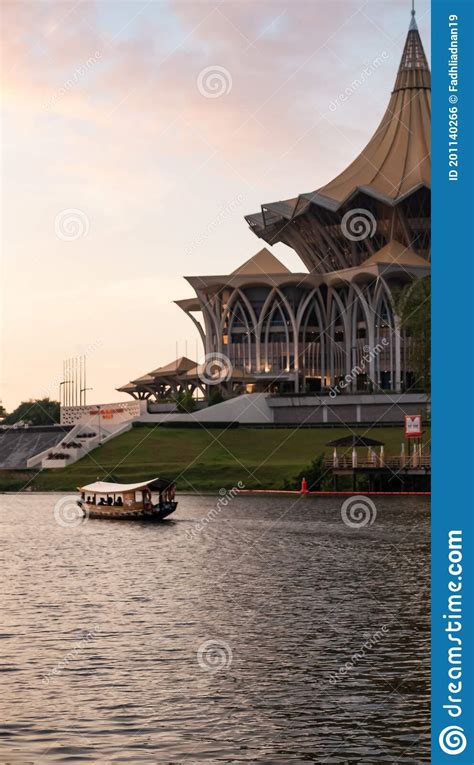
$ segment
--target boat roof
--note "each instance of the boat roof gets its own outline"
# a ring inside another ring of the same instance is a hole
[[[108,494],[128,492],[147,488],[161,490],[170,486],[175,482],[171,480],[159,478],[155,478],[150,480],[127,484],[114,483],[102,481],[98,481],[78,488],[79,491]]]

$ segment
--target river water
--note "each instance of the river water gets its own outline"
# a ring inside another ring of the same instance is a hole
[[[5,763],[88,762],[117,763],[352,763],[429,763],[429,509],[425,497],[375,497],[369,516],[341,519],[341,499],[242,495],[228,498],[226,508],[217,507],[217,498],[183,496],[173,520],[156,526],[93,520],[78,525],[59,495],[2,496],[0,518],[3,603],[0,649],[3,682],[0,698],[0,762]]]

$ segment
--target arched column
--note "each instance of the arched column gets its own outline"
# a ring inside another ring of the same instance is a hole
[[[391,383],[389,388],[393,391],[401,391],[402,365],[401,360],[402,348],[400,319],[396,314],[392,296],[389,286],[383,278],[379,277],[377,285],[375,290],[373,303],[375,320],[381,322],[384,314],[384,307],[386,313],[389,337],[390,371]],[[382,343],[381,332],[376,335],[376,343]],[[378,367],[381,375],[382,371],[379,359]]]
[[[260,367],[260,340],[258,332],[256,331],[257,323],[257,319],[252,306],[245,294],[241,289],[235,288],[228,299],[226,307],[220,318],[219,331],[221,339],[222,339],[226,318],[231,317],[229,320],[228,331],[229,342],[231,342],[231,336],[230,331],[236,316],[234,306],[238,306],[240,312],[245,322],[248,343],[250,370],[254,368],[252,350],[253,345],[255,348],[255,367],[257,372]]]
[[[368,362],[368,378],[375,382],[375,358],[374,354],[375,344],[375,315],[362,290],[357,284],[352,283],[349,295],[349,301],[352,307],[351,338],[351,346],[356,349],[356,358],[352,360],[352,371],[358,364],[357,351],[358,347],[357,340],[357,321],[360,309],[364,316],[367,333],[366,344],[369,349],[368,353],[369,357]],[[355,378],[351,383],[352,390],[356,390],[357,386],[357,382]]]
[[[287,314],[292,330],[292,342],[289,343],[290,347],[289,352],[291,349],[291,343],[293,348],[293,368],[296,373],[299,367],[298,360],[298,348],[299,348],[297,327],[296,322],[296,318],[290,304],[282,291],[278,287],[274,287],[267,296],[263,305],[258,322],[257,329],[257,334],[260,339],[264,324],[272,303],[277,295],[280,302],[276,305],[283,305]],[[295,386],[296,390],[298,386],[296,382]]]
[[[345,362],[343,365],[345,369],[345,375],[349,375],[351,370],[351,343],[350,320],[350,306],[347,306],[335,287],[328,288],[327,305],[327,315],[330,321],[329,326],[329,340],[328,366],[330,373],[330,386],[335,385],[335,355],[336,349],[335,326],[338,315],[342,322],[344,337],[344,343],[343,352],[345,356]],[[347,296],[343,297],[347,300]]]
[[[319,371],[321,379],[321,385],[324,386],[324,381],[326,377],[326,363],[327,365],[326,352],[325,327],[327,326],[321,305],[321,297],[319,287],[310,291],[306,297],[301,302],[298,309],[296,318],[298,337],[302,332],[302,348],[300,348],[300,355],[305,354],[304,372],[307,371],[306,355],[307,351],[307,326],[312,310],[315,312],[319,332],[318,336],[319,350]]]

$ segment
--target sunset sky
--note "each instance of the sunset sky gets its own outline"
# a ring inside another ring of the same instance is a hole
[[[409,25],[411,4],[408,0],[314,0],[310,2],[160,2],[156,0],[36,1],[2,2],[3,272],[3,339],[2,400],[9,411],[21,400],[49,395],[57,399],[63,358],[87,353],[89,403],[127,400],[113,389],[158,366],[182,354],[196,358],[197,331],[172,300],[193,296],[183,275],[228,274],[265,245],[249,231],[243,214],[258,212],[261,204],[314,190],[335,176],[359,153],[376,128],[388,102]],[[425,50],[429,57],[430,2],[417,0],[417,20]],[[284,245],[276,245],[271,251],[295,272],[305,270],[297,255]],[[341,103],[337,98],[368,66],[371,75]]]

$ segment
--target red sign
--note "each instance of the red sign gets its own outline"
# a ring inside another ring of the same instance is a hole
[[[421,437],[422,433],[422,420],[421,415],[405,415],[405,437],[410,438],[417,438]]]
[[[113,419],[113,414],[126,414],[127,412],[122,408],[116,408],[114,409],[110,408],[106,408],[100,409],[98,408],[94,410],[91,409],[89,412],[90,416],[101,415],[102,419]]]

